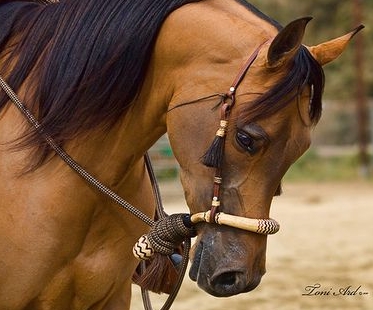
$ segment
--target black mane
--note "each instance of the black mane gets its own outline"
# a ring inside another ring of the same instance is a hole
[[[312,101],[309,108],[309,115],[312,123],[315,124],[319,121],[322,111],[322,96],[324,88],[325,79],[323,70],[319,63],[315,60],[305,46],[301,46],[290,70],[275,86],[254,101],[241,105],[245,108],[241,110],[238,122],[244,124],[268,117],[275,114],[286,106],[297,96],[302,92],[306,85],[313,88]]]
[[[0,68],[0,74],[6,75],[7,83],[17,92],[26,78],[38,78],[29,91],[34,94],[31,102],[24,102],[37,115],[43,129],[60,144],[84,130],[88,130],[101,124],[110,125],[114,123],[120,118],[139,92],[143,83],[157,35],[164,20],[171,12],[185,4],[201,0],[109,0],[105,1],[85,0],[62,0],[57,4],[39,4],[27,2],[8,2],[0,5],[0,12],[12,6],[28,6],[27,9],[15,10],[13,16],[0,23],[10,21],[11,29],[0,29],[0,39],[0,51],[2,51],[13,36],[20,35],[19,40],[10,55],[10,59],[17,59],[15,66],[7,68],[6,64]],[[36,132],[30,132],[23,144],[40,145],[41,142]],[[8,100],[3,92],[0,92],[0,111]],[[50,152],[44,144],[44,157]]]

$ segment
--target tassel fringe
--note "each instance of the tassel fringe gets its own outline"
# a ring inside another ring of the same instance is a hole
[[[157,253],[155,253],[151,260],[141,262],[134,275],[133,274],[132,280],[134,283],[147,290],[159,294],[163,293],[170,294],[174,288],[178,280],[178,271],[172,262],[169,256],[164,255]],[[147,264],[144,272],[141,272],[140,268],[140,264]]]
[[[221,167],[224,153],[224,138],[217,136],[216,136],[213,142],[208,150],[203,157],[203,164],[207,166],[208,167],[219,168]]]
[[[226,135],[228,125],[228,121],[224,120],[220,120],[220,126],[213,141],[211,145],[203,157],[203,164],[209,167],[217,168],[221,168],[223,160],[224,154],[225,137]]]

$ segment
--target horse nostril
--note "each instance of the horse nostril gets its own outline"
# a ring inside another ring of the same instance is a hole
[[[240,286],[240,279],[242,279],[243,274],[240,272],[232,271],[230,272],[225,272],[218,275],[212,279],[211,284],[216,290],[223,290],[227,291],[236,290],[238,286],[239,288]]]
[[[222,285],[226,286],[230,286],[235,284],[236,280],[236,272],[226,272],[228,273],[223,273],[223,274],[217,277],[216,282]]]

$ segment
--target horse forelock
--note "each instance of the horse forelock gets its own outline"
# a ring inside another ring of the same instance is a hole
[[[306,86],[313,87],[313,94],[309,109],[309,116],[312,124],[316,124],[320,120],[322,109],[322,97],[325,79],[323,69],[313,57],[305,46],[301,46],[297,54],[289,71],[270,89],[251,102],[243,103],[238,118],[238,123],[245,124],[269,117],[275,114],[285,107],[303,91]]]

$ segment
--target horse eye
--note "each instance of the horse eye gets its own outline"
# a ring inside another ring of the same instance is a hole
[[[238,131],[236,135],[236,140],[239,145],[246,151],[250,153],[249,154],[253,155],[257,150],[257,149],[255,146],[255,141],[256,140],[246,133],[239,131]]]

